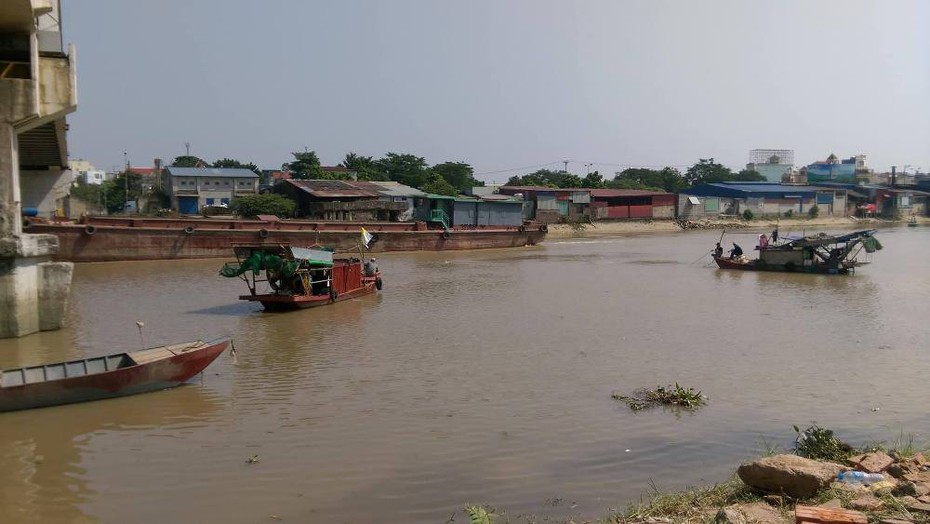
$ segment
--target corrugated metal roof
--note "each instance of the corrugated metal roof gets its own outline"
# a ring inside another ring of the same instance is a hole
[[[502,186],[501,189],[504,190],[530,191],[543,192],[589,192],[592,190],[588,188],[554,188],[542,186]]]
[[[592,197],[603,198],[633,196],[645,196],[670,195],[670,193],[664,192],[644,190],[622,189],[592,189],[590,192]]]
[[[220,177],[243,178],[258,178],[258,175],[249,169],[241,168],[204,168],[182,167],[169,167],[166,168],[171,176],[198,177]]]
[[[717,183],[703,184],[680,192],[686,195],[709,196],[732,198],[762,197],[767,198],[813,198],[817,190],[817,187],[788,185],[769,183],[746,183],[742,182],[730,183]]]
[[[348,181],[332,180],[297,180],[291,179],[286,182],[315,197],[322,198],[353,198],[378,197],[379,193],[374,190],[370,190],[357,187]]]
[[[372,181],[367,183],[375,187],[375,190],[384,196],[409,197],[422,197],[426,196],[426,193],[418,189],[400,183],[395,181]],[[355,182],[359,184],[363,182]]]

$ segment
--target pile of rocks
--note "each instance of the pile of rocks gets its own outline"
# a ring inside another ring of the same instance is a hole
[[[685,230],[694,229],[726,229],[730,230],[737,229],[744,229],[750,227],[749,225],[743,222],[736,222],[713,220],[705,219],[697,221],[693,221],[685,219],[678,219],[676,222],[680,228]]]
[[[850,457],[845,465],[808,459],[794,455],[784,454],[760,459],[742,464],[737,471],[739,478],[753,490],[771,495],[765,499],[782,505],[787,500],[805,500],[830,487],[845,492],[846,496],[829,501],[822,505],[828,507],[844,507],[868,513],[897,513],[904,518],[897,522],[911,522],[915,519],[923,521],[930,520],[930,462],[920,453],[905,457],[879,452],[875,452]],[[837,481],[838,472],[855,470],[867,473],[882,473],[884,480],[867,485],[859,483],[843,483]],[[784,521],[784,515],[773,517],[772,522]]]

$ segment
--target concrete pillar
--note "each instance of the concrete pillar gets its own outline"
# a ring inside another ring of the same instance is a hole
[[[17,139],[16,131],[10,123],[0,119],[0,239],[17,235],[22,232],[19,192],[19,167]]]
[[[58,249],[58,240],[54,235],[21,235],[17,237],[0,238],[0,338],[18,337],[44,330],[58,329],[62,326],[66,302],[72,276],[73,264],[52,262],[51,257]]]

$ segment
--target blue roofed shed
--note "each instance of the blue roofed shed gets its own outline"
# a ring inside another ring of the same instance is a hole
[[[755,216],[782,216],[806,213],[816,205],[821,215],[845,214],[846,206],[846,190],[842,188],[828,188],[804,185],[779,184],[767,182],[722,182],[699,185],[683,191],[678,196],[678,218],[704,218],[722,215],[742,215],[747,209]]]

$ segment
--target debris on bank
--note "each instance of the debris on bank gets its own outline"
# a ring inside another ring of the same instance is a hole
[[[612,394],[612,398],[626,403],[632,410],[637,411],[661,405],[678,406],[689,410],[697,408],[706,404],[707,398],[701,391],[697,391],[692,388],[684,388],[677,383],[673,386],[659,386],[655,389],[648,389],[644,388],[636,391],[630,396],[623,395],[616,392]]]

